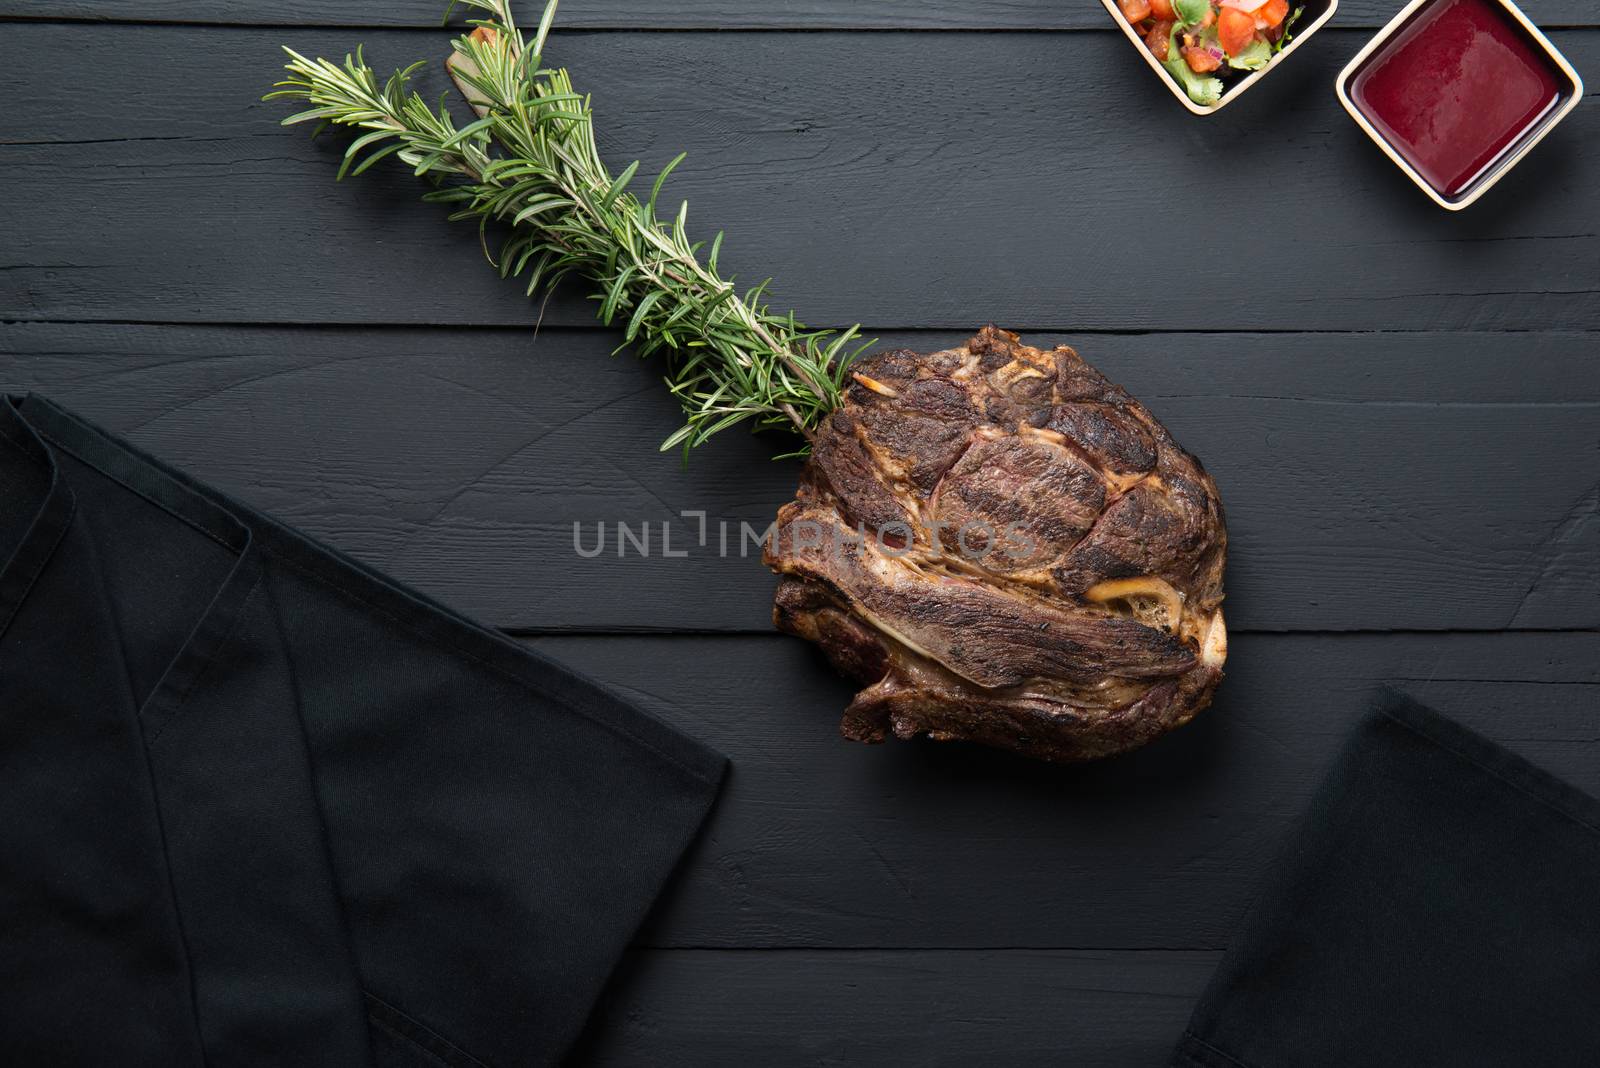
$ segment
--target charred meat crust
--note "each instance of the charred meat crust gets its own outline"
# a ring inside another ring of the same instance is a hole
[[[845,736],[865,742],[920,736],[963,739],[1061,762],[1092,759],[1135,748],[1189,720],[1210,702],[1227,648],[1220,612],[1227,529],[1215,483],[1138,402],[1065,347],[1046,353],[991,325],[960,348],[935,353],[883,352],[858,362],[842,407],[820,429],[796,499],[782,510],[765,559],[782,577],[773,611],[778,628],[817,643],[840,671],[866,686],[844,714]]]

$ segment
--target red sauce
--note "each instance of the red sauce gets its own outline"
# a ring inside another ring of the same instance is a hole
[[[1370,57],[1351,83],[1351,99],[1395,149],[1446,199],[1461,195],[1486,173],[1561,101],[1561,86],[1545,52],[1493,0],[1440,0],[1423,9]]]

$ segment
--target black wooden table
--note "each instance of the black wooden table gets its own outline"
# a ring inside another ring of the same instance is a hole
[[[1092,0],[567,0],[552,55],[593,92],[610,155],[656,169],[682,148],[692,152],[671,188],[691,201],[696,231],[729,230],[727,261],[742,275],[778,277],[778,296],[815,323],[863,322],[888,343],[941,347],[991,319],[1043,343],[1069,342],[1140,397],[1217,476],[1232,520],[1230,676],[1210,713],[1142,753],[1082,770],[1046,767],[964,747],[847,745],[834,728],[849,691],[808,647],[769,631],[770,577],[753,557],[700,548],[664,559],[660,523],[686,546],[689,510],[762,528],[795,485],[794,465],[768,461],[774,443],[731,433],[682,464],[655,447],[677,423],[656,369],[623,355],[577,293],[538,309],[486,267],[472,231],[446,223],[402,173],[333,184],[337,147],[276,126],[284,108],[259,103],[286,45],[338,55],[362,40],[382,67],[446,54],[437,0],[144,0],[0,0],[0,386],[50,393],[168,460],[588,672],[732,756],[734,772],[708,832],[620,973],[578,1060],[606,1065],[1160,1065],[1287,828],[1376,683],[1391,680],[1592,792],[1600,782],[1600,108],[1591,99],[1509,179],[1463,216],[1436,210],[1338,109],[1332,78],[1399,0],[1346,0],[1333,24],[1248,97],[1208,120],[1179,109]],[[1600,84],[1600,13],[1589,0],[1530,0],[1526,8],[1592,84]],[[652,524],[654,552],[584,559],[573,550],[573,524]]]

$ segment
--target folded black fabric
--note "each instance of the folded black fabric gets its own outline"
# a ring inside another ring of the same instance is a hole
[[[724,769],[723,759],[587,681],[157,463],[36,396],[0,402],[0,920],[0,1063],[22,1065],[517,1065],[554,1063],[572,1041],[620,954],[709,810]]]
[[[1375,1068],[1600,1066],[1600,803],[1479,736],[1400,695],[1387,694],[1348,745],[1315,800],[1196,1011],[1173,1063],[1181,1068]]]

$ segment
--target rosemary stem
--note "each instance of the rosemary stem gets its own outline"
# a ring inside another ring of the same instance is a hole
[[[493,260],[507,277],[526,276],[529,295],[571,275],[588,279],[603,322],[625,327],[625,339],[642,357],[664,350],[666,383],[682,405],[687,422],[662,445],[693,448],[727,427],[746,422],[757,428],[791,426],[807,439],[840,403],[851,362],[866,345],[852,345],[860,330],[810,330],[789,314],[775,315],[762,301],[765,283],[741,296],[717,270],[720,234],[706,259],[685,234],[685,207],[672,222],[656,217],[656,203],[673,162],[657,180],[647,200],[628,191],[638,163],[614,177],[597,152],[590,99],[573,91],[567,71],[543,68],[541,56],[557,2],[548,0],[531,48],[517,29],[506,0],[460,0],[487,16],[456,42],[450,69],[476,115],[459,128],[444,106],[431,107],[411,87],[412,67],[381,82],[358,51],[341,65],[289,52],[288,77],[269,97],[301,98],[311,106],[284,123],[316,121],[357,130],[339,174],[359,174],[391,154],[435,185],[426,198],[453,206],[453,218],[476,220],[486,241],[489,223],[510,223],[510,236]]]

